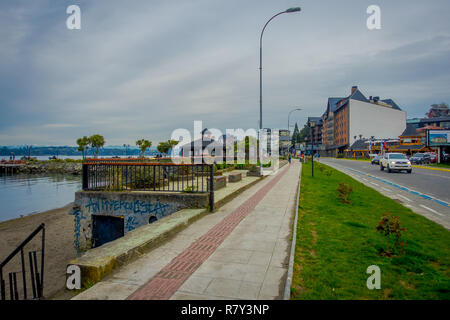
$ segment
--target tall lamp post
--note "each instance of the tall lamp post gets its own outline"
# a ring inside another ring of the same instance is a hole
[[[311,144],[312,166],[312,178],[314,175],[314,140],[312,131],[315,126],[315,121],[310,120],[309,122],[310,132]]]
[[[302,9],[299,7],[294,7],[286,10],[275,15],[268,20],[264,26],[261,33],[260,38],[260,92],[260,111],[259,132],[258,136],[259,138],[259,155],[260,167],[259,165],[260,175],[264,174],[263,173],[262,160],[262,145],[261,141],[262,127],[262,44],[263,34],[266,27],[269,23],[271,21],[276,17],[282,14],[287,13],[299,12]]]

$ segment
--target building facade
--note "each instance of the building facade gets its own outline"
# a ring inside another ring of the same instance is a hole
[[[333,156],[337,156],[338,153],[342,153],[357,140],[364,139],[387,139],[400,136],[406,128],[406,112],[401,110],[399,106],[391,99],[382,100],[378,97],[372,97],[366,98],[359,90],[357,86],[353,86],[349,96],[345,97],[332,97],[328,99],[327,107],[322,117],[322,142],[325,155]]]

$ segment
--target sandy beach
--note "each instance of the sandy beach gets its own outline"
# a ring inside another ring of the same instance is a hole
[[[76,257],[76,251],[74,245],[74,217],[68,214],[72,204],[71,203],[63,207],[8,221],[0,222],[0,261],[2,261],[33,231],[42,223],[45,223],[45,261],[44,284],[44,297],[47,299],[64,299],[67,294],[65,291],[66,271],[68,262]],[[16,271],[21,271],[20,257],[20,253],[7,266],[3,273],[7,278],[7,272]],[[25,254],[32,249],[40,248],[40,244],[41,238],[39,233],[25,248]],[[28,262],[26,266],[28,269]]]

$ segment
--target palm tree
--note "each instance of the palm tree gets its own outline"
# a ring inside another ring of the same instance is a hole
[[[78,147],[78,151],[80,151],[82,152],[83,160],[85,159],[85,156],[89,147],[90,142],[88,137],[87,136],[83,136],[82,138],[77,139],[76,144],[77,142]]]
[[[90,137],[89,136],[89,141],[92,148],[96,150],[96,157],[98,157],[99,149],[103,147],[105,143],[104,137],[98,134],[95,134]]]

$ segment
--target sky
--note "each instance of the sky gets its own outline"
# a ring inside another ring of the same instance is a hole
[[[97,133],[104,135],[107,145],[135,144],[136,139],[150,139],[154,144],[169,139],[174,129],[185,128],[193,132],[193,120],[201,120],[204,127],[221,129],[257,128],[259,119],[259,38],[263,26],[270,17],[288,8],[300,6],[303,11],[277,16],[266,28],[263,39],[263,127],[287,128],[289,110],[302,108],[291,114],[290,123],[303,127],[308,116],[321,116],[325,110],[328,97],[349,96],[352,85],[357,85],[364,95],[393,99],[407,114],[407,118],[422,117],[432,103],[450,102],[450,2],[446,0],[423,1],[357,0],[138,0],[128,1],[102,0],[90,1],[68,0],[1,0],[0,5],[0,145],[75,145],[76,138]],[[381,8],[381,30],[368,30],[366,23],[368,6],[374,4]],[[77,4],[81,10],[81,30],[68,30],[66,8]]]

